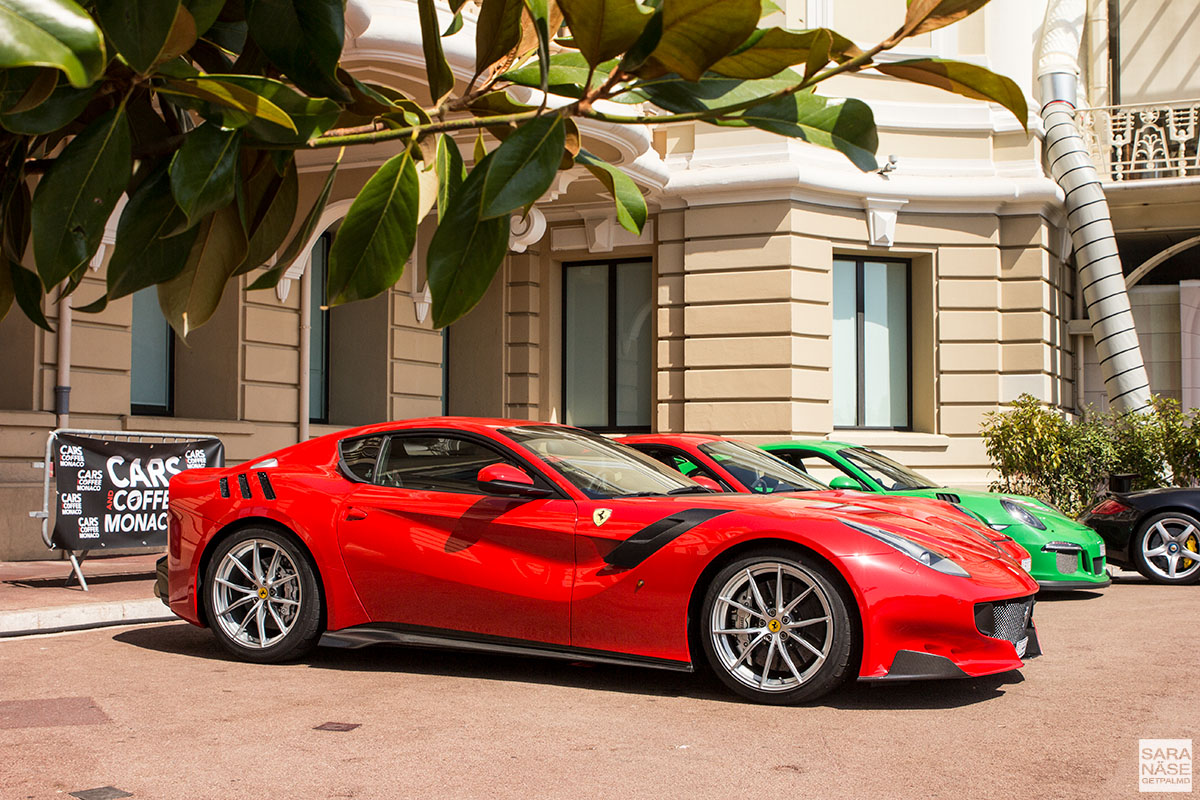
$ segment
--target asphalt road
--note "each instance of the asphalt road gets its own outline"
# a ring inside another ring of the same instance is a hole
[[[321,652],[301,664],[261,666],[226,661],[209,633],[177,622],[0,641],[0,798],[64,798],[68,793],[110,786],[140,798],[544,798],[708,797],[917,798],[1084,798],[1153,797],[1138,792],[1138,738],[1190,738],[1200,743],[1200,587],[1160,587],[1126,580],[1100,594],[1078,593],[1042,600],[1034,613],[1046,653],[1021,671],[986,679],[885,686],[849,685],[814,707],[758,707],[731,698],[709,678],[657,671],[396,648]],[[357,723],[351,731],[313,730],[325,722]]]

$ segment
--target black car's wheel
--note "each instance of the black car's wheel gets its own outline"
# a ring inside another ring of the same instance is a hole
[[[1200,581],[1200,521],[1187,514],[1171,511],[1155,515],[1146,520],[1139,529],[1131,545],[1134,564],[1139,572],[1153,582],[1165,584],[1190,584]]]
[[[247,527],[221,542],[209,563],[202,589],[207,619],[219,643],[239,659],[262,663],[277,662],[301,656],[313,648],[321,632],[321,597],[315,573],[305,552],[288,537],[274,530]]]
[[[783,549],[762,551],[733,562],[718,573],[708,587],[701,611],[700,625],[701,641],[708,662],[720,680],[743,697],[765,704],[792,704],[814,699],[831,691],[847,677],[854,636],[846,601],[827,573],[827,566]]]

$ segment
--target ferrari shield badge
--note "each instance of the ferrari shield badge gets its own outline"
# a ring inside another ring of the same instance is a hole
[[[593,513],[593,522],[598,527],[603,525],[612,516],[612,510],[608,508],[598,508]]]

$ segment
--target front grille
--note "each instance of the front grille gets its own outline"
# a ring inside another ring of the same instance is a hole
[[[986,636],[1011,642],[1015,645],[1026,637],[1032,613],[1034,599],[1033,596],[1014,600],[994,603],[980,603],[975,606],[975,619],[978,630]]]
[[[1058,552],[1056,555],[1056,568],[1059,573],[1067,575],[1074,574],[1079,568],[1079,554],[1072,552]]]

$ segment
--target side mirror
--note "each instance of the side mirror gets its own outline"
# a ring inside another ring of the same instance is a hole
[[[478,489],[485,493],[533,498],[546,496],[550,494],[549,490],[536,486],[530,476],[521,469],[510,464],[498,463],[485,467],[478,472],[476,481]]]
[[[704,487],[712,490],[716,492],[725,492],[724,488],[716,481],[710,478],[703,476],[692,476],[692,480]]]
[[[863,487],[861,483],[852,477],[844,475],[840,475],[835,477],[830,481],[829,485],[831,489],[840,490],[847,490],[862,491]]]

